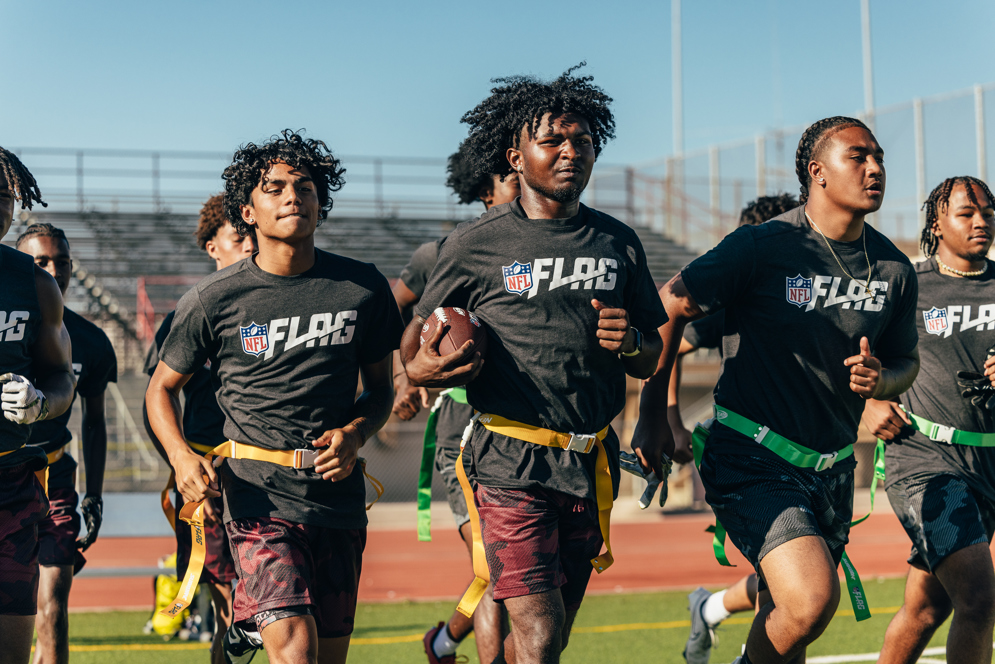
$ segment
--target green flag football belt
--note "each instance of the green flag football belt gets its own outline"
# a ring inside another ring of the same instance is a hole
[[[419,541],[431,541],[431,513],[430,508],[434,460],[436,449],[438,412],[445,398],[449,398],[460,404],[467,404],[466,389],[462,387],[456,387],[441,391],[430,411],[423,439],[423,450],[419,474],[417,497],[417,533]]]
[[[932,441],[944,443],[977,447],[995,447],[995,433],[984,433],[964,431],[948,426],[936,423],[911,413],[907,413],[912,422],[912,428],[922,433]]]
[[[838,451],[826,454],[809,449],[778,434],[768,428],[717,404],[714,408],[713,422],[718,422],[743,435],[752,439],[792,465],[818,472],[829,470],[838,462],[853,456],[853,444],[849,445]],[[861,621],[871,617],[865,593],[856,569],[844,551],[842,558],[844,574],[856,620]],[[708,531],[713,533],[713,551],[719,563],[726,566],[732,566],[725,553],[725,529],[717,519],[715,526],[709,526]],[[711,433],[710,429],[711,421],[704,425],[696,425],[692,439],[695,463],[699,468],[706,442]],[[871,489],[871,502],[872,508],[879,470],[881,480],[884,475],[884,446],[880,441],[875,453],[875,476]],[[851,523],[852,527],[868,518],[869,514]]]

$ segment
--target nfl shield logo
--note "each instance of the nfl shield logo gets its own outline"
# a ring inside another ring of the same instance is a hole
[[[508,292],[514,294],[519,295],[531,289],[533,283],[531,262],[523,263],[516,261],[510,266],[503,266],[502,271],[505,287]]]
[[[250,325],[240,327],[240,336],[244,352],[257,357],[269,348],[268,342],[267,325],[259,325],[252,322]]]
[[[946,309],[939,309],[935,307],[928,311],[923,311],[925,326],[927,333],[931,334],[940,335],[948,329],[948,321]]]
[[[799,307],[807,305],[812,300],[812,294],[813,280],[809,278],[804,278],[800,274],[793,278],[786,278],[786,297],[788,302]]]

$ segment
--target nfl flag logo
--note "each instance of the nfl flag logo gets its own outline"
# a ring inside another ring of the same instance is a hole
[[[259,325],[252,322],[250,325],[240,327],[240,336],[244,352],[257,357],[262,353],[268,350],[269,346],[268,342],[267,325]]]
[[[516,261],[510,266],[503,266],[502,271],[505,287],[508,292],[514,294],[519,295],[531,289],[533,284],[531,262],[523,263]]]
[[[935,307],[928,311],[923,311],[925,326],[927,333],[931,334],[940,335],[948,329],[948,321],[946,309],[939,309]]]
[[[813,280],[808,278],[803,278],[800,274],[793,278],[786,278],[786,297],[788,302],[799,307],[807,305],[812,299],[812,294]]]

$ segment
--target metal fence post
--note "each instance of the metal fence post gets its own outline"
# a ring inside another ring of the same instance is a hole
[[[920,206],[926,197],[926,186],[924,133],[922,103],[921,98],[915,98],[913,102],[914,130],[916,170],[916,189],[917,207]],[[924,212],[919,211],[920,222],[924,221]]]
[[[84,183],[83,185],[84,175],[83,167],[84,159],[84,155],[83,151],[77,151],[76,156],[76,169],[77,191],[77,206],[78,212],[83,213],[85,205],[84,194]]]
[[[977,169],[978,177],[983,181],[987,180],[986,134],[985,127],[984,92],[981,85],[974,85],[975,109],[975,116],[977,151]]]
[[[721,220],[720,173],[720,168],[719,151],[718,146],[712,145],[709,150],[709,185],[712,232],[716,243],[722,236]]]
[[[153,204],[154,212],[158,213],[162,210],[161,202],[160,179],[160,153],[153,153],[151,157],[152,163],[152,184]]]
[[[383,193],[383,163],[382,159],[374,159],[374,188],[375,206],[377,214],[381,218],[385,216]]]
[[[756,137],[755,144],[757,195],[759,197],[766,195],[766,172],[765,137],[762,133]]]
[[[635,196],[635,170],[631,167],[625,168],[625,189],[626,203],[625,207],[626,211],[626,222],[630,227],[635,225],[636,221]]]

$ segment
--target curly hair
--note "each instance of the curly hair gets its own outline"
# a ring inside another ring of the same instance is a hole
[[[263,178],[274,163],[282,162],[294,168],[306,167],[314,183],[320,206],[318,225],[326,218],[333,205],[331,194],[340,190],[344,184],[344,169],[323,141],[315,139],[306,139],[299,133],[286,128],[278,135],[272,136],[268,142],[261,146],[251,143],[242,146],[235,152],[231,165],[226,168],[222,176],[225,182],[224,209],[229,221],[238,233],[244,237],[250,233],[250,226],[243,221],[241,214],[241,205],[251,205],[251,192],[262,183]]]
[[[922,231],[920,241],[920,247],[926,257],[932,257],[938,250],[939,240],[933,232],[933,226],[938,222],[938,214],[948,208],[949,198],[955,186],[959,184],[964,185],[968,197],[971,203],[980,210],[982,208],[971,185],[976,185],[982,190],[987,198],[990,206],[995,205],[995,199],[986,183],[979,179],[971,176],[959,176],[946,179],[933,189],[921,209],[925,211],[925,225]]]
[[[613,100],[603,90],[592,83],[594,77],[574,77],[573,72],[587,64],[582,62],[548,83],[531,76],[515,76],[493,79],[492,94],[462,117],[461,121],[469,125],[469,135],[461,148],[475,176],[500,176],[502,180],[513,171],[505,155],[508,149],[518,147],[522,128],[527,130],[529,138],[533,138],[545,114],[555,117],[570,113],[585,117],[590,127],[595,157],[599,155],[604,143],[615,137],[615,122],[609,107]]]
[[[42,200],[41,193],[34,177],[14,153],[0,147],[0,173],[5,179],[9,188],[20,203],[22,209],[31,210],[36,202],[47,208],[47,204]]]
[[[66,242],[68,248],[69,242],[63,230],[48,223],[36,223],[31,225],[22,233],[17,238],[15,242],[15,248],[20,248],[21,244],[27,240],[36,237],[49,237]]]
[[[478,201],[481,195],[491,183],[491,174],[476,174],[473,169],[464,151],[466,144],[464,140],[458,151],[449,156],[447,166],[447,176],[446,184],[457,196],[460,203],[468,205]]]
[[[208,199],[201,208],[198,221],[198,226],[194,233],[199,248],[206,251],[206,244],[215,238],[218,232],[229,222],[224,209],[224,194],[216,194]]]
[[[799,204],[807,203],[811,181],[808,169],[809,164],[820,157],[830,138],[838,132],[851,127],[860,127],[870,132],[869,128],[861,121],[857,119],[843,116],[836,116],[820,120],[808,127],[801,136],[796,152],[796,172],[800,185]]]
[[[753,226],[761,224],[799,206],[799,202],[794,196],[785,193],[772,196],[762,196],[747,204],[741,212],[739,226],[749,225]]]

